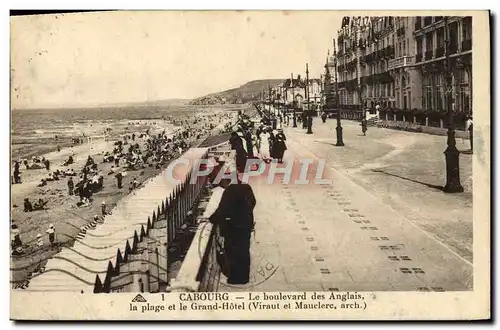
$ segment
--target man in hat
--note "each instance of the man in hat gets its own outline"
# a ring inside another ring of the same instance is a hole
[[[221,185],[224,189],[218,208],[215,211],[210,217],[210,222],[219,226],[221,234],[224,238],[224,251],[229,265],[228,284],[246,284],[249,282],[250,268],[250,242],[251,234],[254,228],[254,223],[253,210],[256,204],[256,200],[250,185],[241,181],[241,174],[238,174],[238,182],[232,183],[227,179],[221,180]]]

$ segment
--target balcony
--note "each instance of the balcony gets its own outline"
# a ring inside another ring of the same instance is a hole
[[[410,66],[414,64],[414,61],[412,56],[406,56],[394,59],[393,59],[388,62],[388,70],[389,70],[406,67]]]
[[[417,53],[415,57],[415,63],[422,62],[422,53]]]
[[[433,56],[433,50],[428,50],[430,51],[426,51],[425,54],[425,60],[428,61],[426,60],[431,60]]]
[[[461,45],[463,53],[465,51],[468,51],[472,49],[472,41],[471,39],[467,39],[463,41],[462,40],[462,45]]]
[[[443,46],[436,48],[436,58],[439,58],[444,56],[445,54],[445,47]]]

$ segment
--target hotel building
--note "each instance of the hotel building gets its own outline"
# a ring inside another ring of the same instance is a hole
[[[339,102],[343,118],[360,119],[363,115],[363,108],[374,112],[378,105],[380,119],[412,122],[417,124],[441,127],[446,127],[445,82],[446,63],[445,56],[445,19],[439,16],[433,17],[344,17],[336,42],[337,70],[339,97]],[[472,18],[453,16],[448,18],[450,68],[452,73],[452,107],[455,113],[457,128],[464,128],[466,117],[472,114]],[[331,55],[327,64],[334,79],[334,59]]]

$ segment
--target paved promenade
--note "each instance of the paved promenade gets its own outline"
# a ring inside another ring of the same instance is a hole
[[[472,266],[470,262],[386,204],[383,199],[356,182],[340,168],[346,165],[334,164],[330,158],[324,168],[323,177],[332,179],[332,184],[314,185],[268,184],[264,175],[250,182],[258,199],[255,211],[256,233],[252,240],[252,252],[251,283],[242,287],[227,286],[224,279],[219,287],[221,291],[297,291],[305,290],[362,291],[447,291],[472,289]],[[307,158],[323,158],[324,154],[304,147],[305,139],[331,138],[331,131],[325,126],[322,133],[320,127],[314,135],[306,135],[303,129],[285,128],[288,149],[285,155],[285,163]],[[332,152],[350,152],[347,148],[342,151],[333,150]],[[311,165],[313,178],[316,166]]]

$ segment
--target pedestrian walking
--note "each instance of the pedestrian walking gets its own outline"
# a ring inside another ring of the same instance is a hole
[[[283,160],[284,153],[287,149],[286,144],[286,137],[284,134],[282,129],[279,129],[278,132],[274,138],[274,140],[272,150],[272,157],[278,159],[278,162],[282,164]]]
[[[361,122],[362,132],[364,136],[366,136],[367,126],[367,122],[365,118],[363,118]]]
[[[325,123],[326,123],[327,116],[326,112],[323,112],[321,116],[321,118],[324,124]]]

